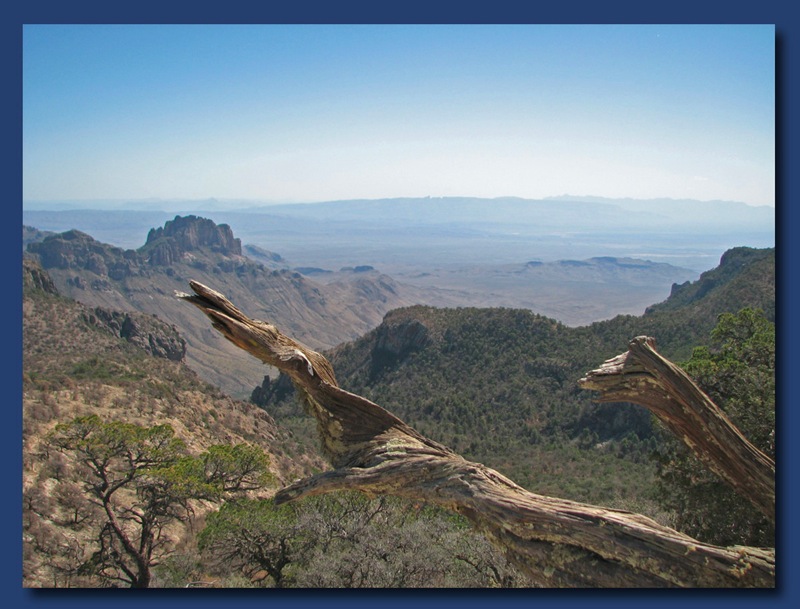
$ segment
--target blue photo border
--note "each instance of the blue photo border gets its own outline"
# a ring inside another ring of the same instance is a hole
[[[667,3],[583,0],[554,3],[497,0],[487,3],[408,0],[402,3],[299,1],[291,3],[229,1],[216,3],[141,0],[128,3],[32,0],[17,7],[6,6],[1,22],[5,89],[3,96],[3,185],[4,238],[0,240],[5,268],[3,375],[6,400],[6,421],[2,433],[4,483],[10,491],[2,505],[2,587],[7,607],[115,607],[175,608],[297,606],[385,607],[434,606],[483,607],[488,603],[514,607],[640,607],[646,603],[648,607],[748,607],[797,606],[798,588],[796,564],[797,530],[790,507],[796,505],[796,491],[791,483],[797,450],[790,438],[798,423],[791,401],[796,392],[787,381],[796,362],[793,344],[797,326],[793,280],[796,244],[790,236],[796,225],[797,205],[794,200],[797,179],[791,169],[796,161],[797,125],[789,109],[797,106],[798,21],[792,19],[793,11],[785,0],[729,3],[677,0]],[[778,588],[773,591],[676,590],[672,591],[614,590],[522,590],[280,591],[176,590],[117,591],[111,590],[30,590],[22,588],[20,523],[21,519],[21,256],[20,237],[22,189],[22,25],[28,23],[612,23],[763,23],[776,25],[777,107],[777,195],[776,206],[778,265],[778,397],[779,497]]]

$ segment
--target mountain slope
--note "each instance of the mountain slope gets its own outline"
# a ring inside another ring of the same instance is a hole
[[[242,255],[241,243],[227,226],[194,216],[177,217],[160,228],[151,230],[144,245],[137,250],[126,250],[98,242],[87,234],[74,230],[49,236],[40,242],[28,244],[28,253],[38,259],[63,294],[88,305],[153,314],[175,325],[187,342],[187,363],[206,379],[218,385],[231,395],[245,396],[264,376],[264,365],[229,344],[210,328],[200,313],[175,298],[175,291],[186,291],[190,278],[211,285],[242,304],[251,316],[270,320],[315,349],[324,349],[357,337],[377,325],[389,309],[411,304],[393,280],[376,272],[360,275],[351,281],[340,281],[322,285],[286,269],[271,269]]]
[[[60,295],[46,272],[31,259],[23,259],[23,408],[25,425],[23,433],[26,442],[39,437],[56,422],[87,414],[119,417],[130,422],[146,425],[169,422],[193,449],[203,449],[211,444],[231,441],[255,443],[271,453],[276,478],[284,480],[321,463],[315,455],[304,456],[302,450],[293,455],[286,452],[293,443],[266,413],[245,402],[234,400],[202,380],[186,366],[181,356],[185,344],[174,328],[149,315],[88,307]]]
[[[172,327],[149,315],[90,308],[60,295],[48,274],[30,258],[23,261],[23,404],[23,539],[23,582],[26,587],[51,587],[69,548],[93,548],[98,532],[79,526],[78,507],[71,522],[62,522],[54,505],[69,505],[71,493],[81,492],[60,473],[78,466],[57,451],[45,447],[44,438],[57,424],[68,422],[78,416],[97,415],[105,422],[118,421],[149,427],[168,423],[195,455],[212,445],[245,443],[259,447],[269,455],[271,470],[280,485],[324,467],[322,459],[276,424],[269,414],[249,403],[235,400],[204,382],[181,361],[184,344]],[[183,535],[176,529],[174,537]]]
[[[643,334],[655,336],[663,355],[678,361],[689,356],[694,345],[706,343],[719,314],[748,306],[762,308],[770,318],[775,318],[774,251],[738,248],[723,255],[719,267],[704,274],[697,282],[674,287],[673,296],[641,316],[623,316],[576,329],[522,309],[445,309],[417,306],[389,312],[380,326],[358,340],[335,348],[329,355],[341,387],[375,401],[432,438],[442,442],[471,459],[491,465],[534,491],[590,501],[608,501],[620,493],[632,497],[646,492],[653,471],[644,458],[657,440],[648,412],[636,406],[591,404],[591,394],[578,388],[576,381],[587,371],[623,351],[632,337]],[[280,419],[295,415],[286,381],[269,379],[253,393],[253,399]],[[625,482],[608,472],[623,467],[629,477]]]
[[[639,334],[647,334],[656,337],[661,351],[667,356],[677,361],[690,358],[693,345],[705,344],[709,332],[716,324],[718,316],[725,312],[735,312],[745,307],[761,309],[769,320],[775,321],[776,299],[775,270],[775,248],[760,248],[738,247],[728,250],[723,254],[717,267],[703,273],[697,281],[673,285],[670,296],[663,302],[649,306],[642,317],[624,316],[590,326],[603,335],[612,330],[622,336],[629,334],[624,340]],[[621,343],[620,351],[625,349]]]

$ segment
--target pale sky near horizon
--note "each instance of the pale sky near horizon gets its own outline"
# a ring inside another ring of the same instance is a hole
[[[450,196],[545,198],[564,194],[608,197],[716,199],[775,205],[775,31],[772,25],[387,25],[25,25],[23,32],[23,197],[25,201],[92,199],[243,199],[268,202],[317,201],[358,198]]]

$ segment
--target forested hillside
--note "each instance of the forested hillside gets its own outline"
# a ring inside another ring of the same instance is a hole
[[[651,307],[644,316],[624,316],[574,329],[528,311],[509,309],[441,309],[417,306],[391,311],[380,326],[357,341],[340,346],[328,354],[341,386],[380,404],[432,439],[441,441],[469,459],[485,463],[538,493],[649,510],[658,516],[656,505],[638,506],[653,497],[656,465],[650,456],[659,444],[659,431],[645,410],[631,405],[595,405],[590,394],[578,388],[576,380],[603,360],[626,350],[629,339],[642,334],[656,337],[661,353],[676,361],[688,360],[695,346],[709,343],[719,315],[750,307],[763,310],[768,319],[775,319],[774,249],[736,248],[724,254],[718,267],[703,274],[697,282],[674,286],[669,300]],[[286,380],[268,379],[254,391],[253,399],[286,424],[303,424]]]

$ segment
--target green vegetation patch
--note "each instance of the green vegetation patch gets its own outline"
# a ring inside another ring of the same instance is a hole
[[[93,355],[76,363],[69,372],[71,377],[82,380],[91,379],[99,381],[115,381],[134,382],[146,378],[146,373],[133,369],[128,366],[119,363],[96,355]]]

